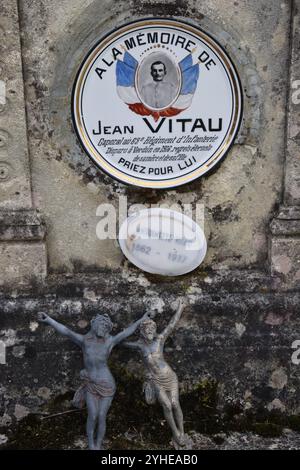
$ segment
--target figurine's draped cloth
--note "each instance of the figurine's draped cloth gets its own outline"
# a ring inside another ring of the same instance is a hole
[[[158,374],[154,374],[148,373],[146,376],[146,380],[144,384],[145,399],[148,404],[154,404],[156,400],[158,394],[160,390],[164,391],[168,393],[176,392],[178,389],[178,381],[177,377],[175,373],[171,368],[166,368],[168,369]]]
[[[98,397],[99,399],[107,397],[112,397],[115,392],[114,386],[110,383],[104,380],[98,381],[94,381],[90,379],[86,370],[81,370],[80,376],[83,381],[83,383],[76,392],[73,399],[73,405],[78,408],[83,408],[86,402],[85,397],[86,399],[86,391]]]

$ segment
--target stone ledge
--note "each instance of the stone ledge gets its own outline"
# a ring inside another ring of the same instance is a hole
[[[28,286],[43,282],[47,274],[47,258],[45,241],[46,227],[42,219],[37,211],[33,209],[27,210],[0,210],[0,260],[1,264],[0,277],[0,287],[4,288]]]
[[[0,211],[0,241],[17,241],[44,240],[46,233],[46,227],[39,213],[35,210],[29,210],[5,211]]]
[[[270,228],[272,235],[293,236],[300,235],[300,207],[296,206],[281,206],[278,215],[271,221]]]
[[[113,296],[117,298],[125,292],[128,297],[135,295],[153,298],[153,288],[158,296],[164,297],[167,291],[170,295],[211,295],[221,299],[228,295],[241,294],[249,294],[254,295],[258,293],[274,295],[279,292],[295,292],[295,287],[282,284],[282,276],[278,273],[271,274],[267,266],[265,270],[246,269],[242,270],[197,271],[187,276],[177,278],[157,276],[139,272],[138,268],[131,267],[130,271],[122,268],[118,269],[103,268],[92,272],[79,272],[67,273],[49,272],[45,280],[41,286],[26,286],[18,288],[18,296],[25,299],[31,296],[40,297],[44,296],[58,298],[84,298],[92,301],[100,298]],[[0,290],[0,302],[14,294],[15,287],[11,285],[11,289]]]
[[[270,228],[272,235],[279,236],[277,235],[288,236],[300,236],[300,219],[296,220],[281,219],[277,218],[273,219],[270,225]]]
[[[271,275],[280,275],[282,279],[282,282],[292,288],[300,288],[300,206],[281,206],[277,217],[272,220],[270,224],[271,237],[270,240],[270,251],[269,251],[271,271]]]

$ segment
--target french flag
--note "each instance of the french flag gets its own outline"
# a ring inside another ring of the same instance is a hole
[[[190,106],[196,89],[199,76],[199,64],[193,64],[192,54],[189,54],[183,59],[179,63],[182,76],[182,81],[180,93],[177,99],[170,108],[159,111],[155,111],[147,108],[140,100],[135,89],[135,76],[138,62],[131,54],[126,51],[123,58],[123,61],[117,59],[116,70],[117,92],[122,101],[126,103],[131,110],[137,114],[147,116],[152,115],[156,122],[161,117],[170,117],[178,114]]]

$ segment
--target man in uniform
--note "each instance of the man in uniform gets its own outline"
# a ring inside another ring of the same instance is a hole
[[[157,61],[151,64],[151,75],[153,80],[154,81],[150,83],[143,86],[141,90],[141,95],[146,105],[147,105],[153,108],[161,108],[166,107],[172,102],[175,97],[176,93],[176,87],[171,83],[166,81],[165,79],[167,72],[166,67],[164,63],[160,61]]]

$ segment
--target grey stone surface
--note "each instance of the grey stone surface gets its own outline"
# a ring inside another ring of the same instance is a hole
[[[290,73],[290,78],[288,119],[287,136],[286,168],[285,177],[285,187],[284,200],[286,205],[300,205],[300,160],[299,156],[300,150],[300,68],[300,4],[298,0],[294,4],[292,23],[292,28],[293,36]]]
[[[283,174],[285,102],[286,94],[290,8],[290,1],[275,1],[267,5],[259,0],[253,2],[239,1],[229,9],[224,1],[154,2],[60,1],[20,2],[20,16],[23,35],[24,68],[28,115],[34,201],[44,215],[49,228],[48,239],[50,269],[69,271],[87,270],[93,267],[118,267],[123,258],[113,240],[98,240],[95,233],[97,224],[96,207],[103,202],[109,202],[117,207],[119,194],[127,195],[129,203],[162,204],[203,202],[206,210],[205,224],[210,235],[208,253],[205,264],[216,269],[227,267],[263,266],[267,259],[268,245],[267,240],[268,222],[276,205],[281,199]],[[78,67],[91,46],[110,29],[126,21],[150,15],[177,16],[203,27],[223,44],[236,64],[245,90],[245,118],[240,144],[235,145],[218,170],[211,175],[174,191],[158,192],[137,190],[115,182],[94,167],[80,147],[72,129],[70,106],[71,89]]]
[[[5,1],[0,0],[1,13],[0,26],[0,183],[0,284],[1,289],[8,285],[27,285],[33,282],[41,282],[45,277],[47,268],[46,249],[43,240],[45,233],[45,229],[38,215],[32,207],[30,167],[27,140],[27,129],[22,59],[19,24],[18,4],[16,0]]]
[[[1,12],[0,29],[0,53],[1,57],[0,72],[0,78],[3,90],[0,111],[0,209],[10,209],[31,208],[31,197],[29,163],[27,147],[27,138],[25,112],[24,88],[20,42],[18,10],[17,2],[13,0],[9,1],[1,0],[0,5]]]
[[[31,285],[37,282],[43,282],[46,276],[46,270],[47,262],[45,246],[44,242],[37,242],[33,243],[29,242],[24,242],[20,243],[11,241],[9,242],[0,242],[0,249],[1,266],[0,277],[0,284],[1,288],[14,285],[17,286]]]
[[[235,293],[221,288],[216,279],[184,287],[180,281],[168,280],[152,282],[147,287],[136,279],[131,281],[103,273],[92,281],[90,276],[80,278],[52,277],[52,283],[32,295],[26,292],[1,299],[1,340],[7,344],[7,365],[1,367],[1,415],[11,422],[9,429],[3,426],[3,433],[8,433],[10,445],[24,447],[31,445],[40,446],[45,432],[52,440],[56,435],[53,428],[60,429],[64,436],[56,445],[60,448],[69,445],[74,436],[65,433],[66,428],[84,429],[85,414],[78,415],[71,406],[74,391],[80,383],[81,352],[67,340],[57,336],[49,329],[39,327],[35,313],[42,309],[77,331],[86,332],[90,319],[97,313],[109,313],[117,331],[130,321],[139,318],[149,303],[165,313],[158,317],[159,329],[166,325],[172,313],[170,305],[180,295],[186,295],[193,304],[185,311],[173,337],[166,344],[165,357],[180,378],[181,402],[188,431],[212,434],[223,431],[254,431],[266,436],[281,435],[285,426],[299,431],[300,398],[299,393],[300,366],[292,362],[293,342],[299,338],[299,294],[292,291],[279,293],[261,280],[255,294],[235,283]],[[120,441],[126,435],[134,428],[143,436],[145,448],[154,442],[158,449],[169,445],[169,433],[159,408],[146,406],[142,394],[143,372],[142,364],[136,355],[121,346],[112,354],[111,365],[117,384],[117,393],[108,418],[109,438],[122,448],[126,444]],[[30,426],[33,433],[41,436],[31,443],[19,437],[14,445],[15,435],[22,426]],[[51,414],[70,411],[66,416],[50,418]],[[27,415],[21,422],[17,420],[24,408]],[[124,425],[120,426],[119,415],[124,415]],[[39,416],[48,418],[39,423]],[[157,418],[163,425],[157,427]]]
[[[39,214],[33,209],[21,210],[6,210],[0,211],[0,258],[1,262],[0,277],[0,285],[1,289],[5,289],[21,287],[43,282],[47,273],[47,260],[45,240],[46,228]]]
[[[299,8],[300,4],[298,0],[292,4],[291,37],[291,57],[288,95],[287,132],[284,189],[284,194],[283,201],[285,205],[281,207],[278,214],[271,223],[270,255],[271,271],[279,273],[282,277],[283,282],[290,286],[299,287],[300,283],[300,180],[299,136],[300,130],[299,124],[300,96],[299,90],[300,88],[300,80],[298,80],[300,70],[299,61],[299,48],[300,38],[299,31],[300,19]]]
[[[189,445],[186,446],[187,450],[299,450],[300,446],[300,437],[298,433],[286,428],[282,437],[263,437],[257,434],[249,432],[245,433],[234,432],[226,433],[219,433],[210,436],[194,432],[190,433],[188,437]],[[132,430],[127,433],[123,444],[118,444],[114,449],[123,450],[131,446],[141,448],[143,448],[144,443],[141,439],[141,435]],[[65,450],[75,449],[78,450],[86,450],[86,443],[83,435],[78,435],[72,443],[64,447]],[[110,449],[114,445],[114,441],[110,439],[105,441],[106,449]],[[0,439],[3,443],[7,443],[8,438],[4,435],[0,435]],[[168,450],[173,448],[171,441],[169,445],[165,445],[164,450]],[[152,444],[147,448],[151,450],[157,450],[157,446]],[[124,448],[124,443],[128,446]]]
[[[288,236],[284,236],[273,237],[271,241],[271,267],[272,273],[277,273],[282,274],[283,282],[288,283],[289,286],[300,287],[300,238],[298,232],[298,237],[294,238]],[[299,226],[299,221],[296,225]]]

